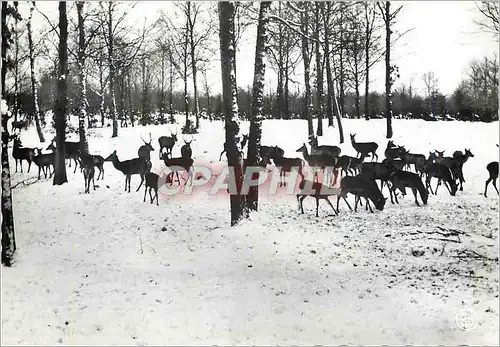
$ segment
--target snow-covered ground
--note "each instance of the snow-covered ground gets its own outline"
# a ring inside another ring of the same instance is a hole
[[[431,122],[395,119],[393,123],[395,144],[403,144],[413,152],[426,154],[435,149],[450,155],[456,150],[470,149],[474,155],[464,166],[465,188],[453,198],[442,186],[436,196],[430,195],[428,206],[416,207],[410,192],[397,206],[387,202],[385,209],[372,214],[363,209],[353,213],[341,202],[341,214],[335,217],[325,201],[320,202],[320,218],[315,218],[315,200],[306,198],[302,215],[293,196],[262,197],[260,211],[236,227],[229,227],[229,198],[216,198],[203,194],[181,198],[160,196],[160,206],[142,202],[144,190],[135,193],[140,177],[132,175],[132,193],[124,192],[124,176],[109,163],[105,163],[105,178],[91,194],[84,194],[83,175],[68,168],[69,183],[55,187],[50,180],[35,181],[38,169],[33,165],[30,173],[13,173],[13,186],[24,180],[13,192],[17,245],[16,262],[12,268],[2,268],[2,344],[128,345],[235,344],[498,344],[498,338],[498,239],[498,196],[490,184],[488,199],[483,196],[487,163],[498,159],[498,123]],[[120,129],[118,138],[110,139],[111,128],[90,129],[90,152],[107,156],[116,149],[120,160],[134,158],[141,143],[140,135],[153,137],[153,171],[160,172],[164,164],[158,159],[158,137],[174,127],[165,125]],[[301,157],[296,151],[308,137],[305,121],[264,120],[262,144],[282,146],[287,157]],[[217,163],[224,141],[223,123],[203,121],[201,131],[192,144],[196,164]],[[378,155],[382,160],[386,144],[384,120],[347,120],[343,123],[346,141],[341,147],[344,154],[355,155],[348,133],[356,133],[357,141],[376,141],[379,145]],[[319,144],[338,144],[337,128],[326,128]],[[30,129],[21,136],[25,147],[38,145],[35,129]],[[179,155],[183,139],[173,149],[175,156]],[[242,122],[242,131],[248,133],[248,123]],[[473,252],[489,258],[475,259]]]

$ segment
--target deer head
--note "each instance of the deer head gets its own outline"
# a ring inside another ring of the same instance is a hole
[[[170,136],[174,142],[177,142],[178,138],[177,140],[177,129],[175,134],[170,131],[171,136]]]
[[[443,158],[444,156],[444,152],[446,151],[439,151],[435,150],[435,154],[436,153],[438,158]]]
[[[465,156],[470,157],[474,157],[473,153],[469,150],[471,149],[465,149]]]
[[[141,139],[143,142],[145,147],[150,151],[154,151],[154,149],[151,144],[152,142],[151,132],[150,134],[149,132],[149,142],[145,141],[142,136],[141,134]]]

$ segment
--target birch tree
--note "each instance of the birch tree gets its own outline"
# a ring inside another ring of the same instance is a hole
[[[68,66],[68,52],[67,48],[68,30],[68,25],[66,9],[66,2],[60,0],[59,5],[59,72],[57,88],[57,96],[55,110],[56,145],[54,165],[54,172],[53,185],[61,185],[68,182],[67,177],[65,163],[65,140],[67,101],[67,88]]]
[[[33,42],[32,23],[32,18],[35,7],[35,0],[30,3],[30,14],[27,21],[28,37],[29,54],[31,77],[31,88],[33,104],[33,115],[35,122],[37,132],[40,142],[45,142],[45,140],[41,126],[40,117],[40,113],[38,101],[37,83],[36,79],[35,66],[35,59]]]
[[[223,97],[223,110],[225,121],[225,137],[227,149],[227,158],[229,170],[229,182],[235,182],[237,191],[231,193],[230,197],[231,219],[231,226],[235,225],[244,218],[248,217],[248,209],[246,205],[245,197],[240,194],[240,190],[243,181],[242,160],[240,152],[238,113],[237,96],[238,92],[236,82],[235,69],[235,22],[234,24],[235,10],[234,3],[230,2],[218,2],[219,16],[219,31],[220,45],[221,73]]]
[[[247,159],[248,161],[247,166],[257,166],[260,161],[260,149],[262,133],[262,124],[263,116],[262,112],[265,75],[265,71],[266,67],[264,57],[266,47],[269,22],[268,12],[272,2],[260,2],[259,20],[258,22],[256,44],[253,87],[252,92],[252,112],[250,120],[250,124],[248,148]],[[247,197],[247,205],[250,210],[258,210],[258,186],[254,186],[249,189]]]

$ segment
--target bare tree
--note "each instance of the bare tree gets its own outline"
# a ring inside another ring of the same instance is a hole
[[[500,32],[499,16],[500,8],[500,4],[496,1],[482,1],[478,2],[475,2],[477,10],[482,17],[482,20],[475,21],[478,26],[488,31],[493,33],[498,41],[498,35]]]
[[[85,27],[83,11],[84,5],[83,1],[76,2],[78,18],[78,54],[77,58],[78,80],[79,95],[78,106],[79,128],[79,138],[81,147],[85,153],[88,153],[88,143],[86,133],[87,103],[87,94],[86,87],[87,83],[86,78],[86,59],[85,52],[87,44],[85,38]]]
[[[250,120],[250,126],[247,157],[248,161],[247,166],[257,166],[260,161],[260,149],[262,133],[262,124],[263,116],[262,112],[265,75],[266,66],[264,60],[264,56],[266,47],[267,33],[269,22],[268,12],[272,2],[260,2],[259,20],[257,30],[254,73],[254,77],[252,93],[252,114]],[[258,210],[258,186],[254,186],[249,189],[247,200],[247,205],[250,210]]]
[[[11,182],[8,151],[8,147],[11,137],[9,133],[7,124],[11,116],[8,111],[6,101],[6,80],[7,70],[14,68],[13,63],[7,53],[13,43],[12,34],[7,24],[8,16],[13,17],[17,21],[21,19],[17,9],[17,3],[14,8],[4,1],[1,7],[1,24],[2,28],[1,33],[1,56],[2,60],[1,73],[1,90],[2,94],[1,107],[1,138],[2,142],[1,147],[1,157],[2,171],[1,175],[2,189],[1,203],[2,217],[1,225],[2,231],[2,238],[1,243],[2,247],[1,256],[1,263],[9,267],[12,265],[16,247],[11,186]]]
[[[317,135],[322,137],[323,133],[323,115],[324,111],[323,104],[323,76],[324,64],[322,59],[320,38],[322,25],[321,24],[321,8],[325,3],[315,2],[314,8],[315,12],[315,25],[314,38],[316,39],[315,46],[316,70],[316,112],[318,121],[317,130]]]
[[[68,182],[67,177],[65,163],[65,138],[66,122],[67,100],[68,57],[67,43],[68,35],[68,24],[66,10],[66,2],[60,0],[59,5],[59,72],[57,90],[57,97],[55,111],[56,145],[54,165],[54,174],[53,185],[61,185]]]
[[[28,34],[28,40],[30,60],[31,76],[31,88],[33,100],[33,115],[35,122],[37,132],[40,142],[45,142],[45,140],[41,126],[40,119],[40,113],[38,101],[38,97],[36,77],[35,68],[35,60],[32,34],[32,18],[35,7],[35,0],[30,3],[30,14],[27,22]]]
[[[424,82],[426,90],[426,96],[428,99],[429,112],[430,112],[434,113],[432,100],[435,93],[437,92],[438,88],[438,80],[435,76],[434,72],[430,71],[425,73],[422,76],[422,81]]]
[[[240,190],[243,181],[242,160],[240,153],[241,148],[238,135],[239,131],[239,125],[237,119],[238,108],[237,103],[237,89],[236,80],[234,72],[235,62],[235,45],[234,47],[235,25],[234,20],[235,12],[234,3],[230,2],[219,2],[219,25],[221,68],[221,74],[223,94],[223,106],[225,121],[227,156],[229,171],[229,182],[236,182],[237,192],[232,192],[230,197],[231,213],[231,225],[234,226],[242,219],[248,217],[248,209],[246,205],[245,197],[240,194]]]
[[[304,117],[307,121],[308,125],[308,133],[309,137],[315,136],[314,135],[312,116],[312,100],[311,96],[310,75],[311,45],[308,37],[309,33],[309,27],[310,23],[309,18],[309,10],[310,10],[308,2],[301,2],[300,16],[301,30],[302,34],[301,41],[302,59],[304,67],[304,74],[305,94],[304,107],[303,109]]]
[[[391,93],[391,89],[395,79],[394,80],[393,74],[397,71],[395,66],[391,66],[390,54],[391,48],[391,34],[392,32],[391,27],[394,23],[395,19],[401,10],[403,6],[401,5],[391,12],[390,5],[390,1],[386,1],[384,6],[379,2],[376,3],[381,13],[385,26],[386,37],[385,41],[386,45],[385,54],[385,98],[386,96],[385,105],[385,114],[387,122],[386,138],[390,139],[393,135],[392,124]]]

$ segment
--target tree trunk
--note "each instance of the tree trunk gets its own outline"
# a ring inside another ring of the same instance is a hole
[[[173,110],[173,89],[174,73],[172,61],[170,61],[169,77],[169,106],[170,122],[174,121]]]
[[[193,99],[194,97],[193,106],[193,110],[196,120],[196,124],[195,126],[197,130],[199,127],[199,116],[198,112],[199,106],[197,83],[197,71],[195,51],[193,32],[194,28],[190,26],[190,41],[191,45],[190,50],[190,54],[192,70],[193,88]]]
[[[185,118],[186,116],[185,124],[185,128],[186,130],[191,128],[191,126],[189,118],[189,109],[188,88],[188,77],[187,79],[188,71],[188,40],[186,36],[185,38],[184,49],[184,76],[183,74],[184,80],[184,98]],[[186,31],[188,31],[188,20],[186,20]]]
[[[88,143],[86,135],[86,128],[87,106],[86,83],[86,73],[85,50],[85,35],[83,11],[84,2],[79,0],[76,4],[78,16],[78,59],[77,64],[78,68],[79,90],[78,111],[79,117],[79,137],[80,143],[85,153],[88,153]]]
[[[16,15],[15,22],[15,61],[14,84],[14,105],[13,109],[14,115],[14,121],[18,121],[19,105],[19,42],[18,23],[19,19]],[[14,1],[15,12],[18,13],[18,1]]]
[[[163,50],[161,52],[161,92],[160,113],[160,119],[161,124],[165,124],[165,54]]]
[[[309,17],[306,2],[302,2],[305,12],[301,12],[301,29],[304,34],[301,38],[301,46],[304,69],[305,96],[304,105],[304,117],[307,121],[308,127],[308,133],[309,137],[313,137],[314,133],[312,117],[312,102],[311,98],[310,75],[309,45],[309,40],[304,36],[308,36]]]
[[[1,159],[2,171],[1,175],[2,189],[1,201],[2,219],[1,225],[2,231],[2,238],[1,243],[2,247],[1,256],[1,263],[9,267],[12,265],[16,247],[14,225],[12,196],[11,191],[11,183],[9,162],[8,149],[8,145],[10,138],[7,124],[9,119],[8,109],[6,108],[6,88],[5,84],[8,66],[8,62],[7,51],[10,47],[10,33],[7,24],[7,19],[8,7],[7,2],[3,2],[1,8],[1,23],[2,27],[1,34],[1,57],[2,61],[1,72],[1,91],[2,95],[1,106],[1,138],[2,142],[1,147]],[[15,3],[15,12],[17,15],[17,3]]]
[[[66,11],[66,2],[60,0],[59,5],[59,75],[57,87],[57,94],[55,114],[56,140],[56,146],[54,168],[55,172],[54,174],[53,185],[61,185],[67,182],[67,179],[65,163],[65,136],[66,124],[67,96],[67,74],[68,70],[67,65],[67,47],[68,27]]]
[[[325,60],[327,80],[327,110],[328,126],[334,126],[333,117],[333,105],[334,91],[332,74],[330,62],[330,47],[329,43],[330,35],[330,31],[328,23],[329,16],[331,15],[331,3],[327,2],[326,7],[327,5],[326,14],[323,6],[323,18],[325,41]]]
[[[264,57],[267,38],[267,34],[269,22],[268,12],[272,2],[261,2],[257,32],[255,57],[254,72],[254,77],[252,95],[252,112],[250,120],[250,125],[247,157],[248,161],[247,166],[257,166],[260,161],[260,149],[262,133],[262,124],[263,116],[262,112],[265,75],[265,64]],[[258,186],[252,186],[249,190],[247,198],[247,205],[250,210],[258,211],[258,195],[259,191]],[[258,173],[254,174],[258,177]]]
[[[35,122],[37,132],[40,142],[46,142],[42,131],[40,120],[40,114],[38,100],[38,95],[36,83],[35,64],[34,49],[33,44],[32,33],[32,29],[31,25],[32,17],[35,6],[35,2],[33,1],[30,6],[30,14],[27,23],[28,34],[29,54],[30,65],[31,75],[31,83],[33,107],[33,114]]]
[[[392,126],[392,119],[391,100],[390,102],[391,94],[391,77],[390,54],[390,37],[391,33],[390,22],[390,1],[386,1],[385,6],[385,14],[386,18],[385,22],[386,36],[385,64],[386,71],[385,75],[385,88],[386,96],[385,105],[386,111],[385,109],[387,124],[387,131],[386,138],[390,139],[393,135]]]
[[[345,3],[341,1],[340,10],[340,34],[339,57],[339,65],[340,69],[339,74],[339,89],[340,101],[339,99],[340,116],[343,117],[345,113],[345,85],[344,53],[344,21]]]
[[[110,114],[112,121],[112,138],[117,137],[118,135],[118,126],[116,116],[116,104],[114,87],[115,77],[114,55],[113,28],[113,21],[112,23],[113,15],[113,2],[109,2],[108,9],[108,54],[109,76],[109,80]]]
[[[101,126],[104,127],[105,125],[105,91],[104,72],[104,68],[103,66],[102,55],[98,62],[99,74],[100,91],[99,100],[99,110],[101,117]]]
[[[370,79],[369,81],[370,59],[369,55],[370,41],[370,33],[371,29],[368,14],[368,2],[365,2],[365,22],[366,26],[365,39],[365,68],[366,72],[365,81],[365,98],[364,102],[365,106],[365,119],[368,120],[370,119],[369,104],[369,87]]]
[[[355,110],[356,118],[359,119],[360,117],[360,86],[359,65],[359,58],[357,54],[359,52],[358,51],[356,47],[354,54],[354,69],[355,69],[354,73],[355,93]]]
[[[227,152],[228,166],[235,171],[229,170],[229,180],[236,183],[237,190],[236,194],[230,194],[231,218],[231,226],[236,225],[239,221],[248,216],[248,210],[246,204],[245,197],[240,194],[240,190],[243,180],[242,163],[242,159],[240,155],[241,146],[238,140],[239,126],[238,119],[237,90],[235,70],[236,65],[235,60],[234,16],[235,14],[234,3],[230,2],[219,2],[219,20],[220,28],[219,32],[220,38],[221,75],[223,95],[223,110],[224,114]]]
[[[323,136],[323,72],[323,65],[321,57],[320,46],[320,4],[319,2],[315,2],[315,19],[316,23],[315,34],[316,41],[315,45],[316,65],[317,76],[316,83],[316,106],[318,123],[317,128],[317,136]]]

